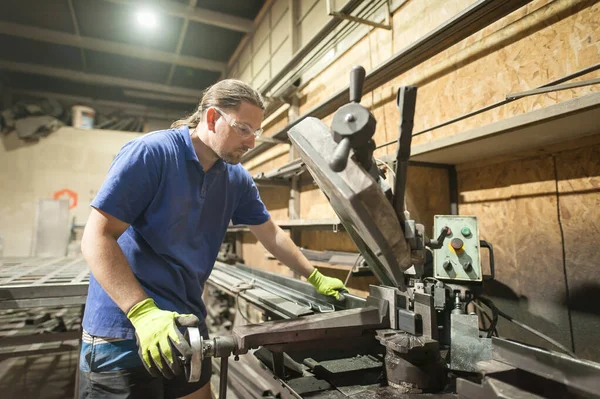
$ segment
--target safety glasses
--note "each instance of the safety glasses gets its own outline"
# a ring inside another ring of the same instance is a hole
[[[228,125],[235,129],[242,137],[247,138],[252,135],[256,138],[260,137],[263,132],[262,128],[257,129],[253,131],[252,127],[245,123],[240,122],[223,111],[216,107],[212,107],[224,118]]]

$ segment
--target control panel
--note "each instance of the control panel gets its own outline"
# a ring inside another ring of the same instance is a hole
[[[477,217],[473,216],[443,215],[436,215],[434,221],[434,236],[439,236],[445,226],[450,230],[441,248],[434,251],[434,277],[441,280],[446,280],[480,282],[482,281],[482,274],[480,258],[480,246]]]

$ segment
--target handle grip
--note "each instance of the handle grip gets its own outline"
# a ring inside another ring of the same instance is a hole
[[[483,280],[485,281],[494,280],[495,276],[495,269],[494,258],[493,245],[488,242],[484,240],[480,240],[480,247],[483,248],[487,248],[489,251],[490,274],[491,275],[487,275],[483,276]]]
[[[351,71],[350,76],[350,84],[349,89],[350,97],[350,101],[358,103],[361,101],[363,87],[366,74],[365,69],[361,66],[354,66]]]
[[[346,167],[349,155],[349,152],[351,147],[351,143],[349,138],[344,138],[338,144],[334,152],[333,157],[329,165],[331,169],[335,172],[339,172],[343,171]]]

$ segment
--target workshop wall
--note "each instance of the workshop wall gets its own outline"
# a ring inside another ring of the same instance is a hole
[[[497,254],[497,282],[491,285],[489,293],[507,313],[557,339],[584,357],[600,360],[600,341],[592,338],[600,323],[597,311],[592,311],[584,304],[594,303],[599,289],[588,281],[598,280],[597,247],[599,229],[597,223],[599,173],[597,136],[547,149],[537,150],[459,166],[460,213],[478,215],[482,237],[493,243]],[[419,86],[414,131],[419,131],[504,99],[507,94],[534,88],[600,62],[600,3],[593,0],[536,0],[364,96],[361,104],[370,107],[378,122],[374,139],[378,144],[397,139],[399,117],[395,102],[396,90],[403,85]],[[348,85],[349,68],[358,64],[370,71],[393,55],[469,6],[474,1],[406,1],[393,15],[393,31],[375,29],[300,89],[300,116]],[[600,90],[600,84],[523,98],[470,118],[414,137],[414,146],[545,107]],[[449,213],[448,175],[445,170],[413,167],[409,172],[407,202],[413,216],[424,223],[430,232],[433,214]],[[344,232],[304,230],[300,233],[298,244],[311,249],[356,251],[353,243]],[[329,218],[335,214],[316,185],[304,185],[300,194],[300,218]],[[245,164],[252,172],[268,170],[288,162],[287,146],[278,145]],[[502,334],[547,347],[547,343],[502,321],[499,328]],[[381,157],[397,149],[392,145],[376,151],[375,156]],[[600,77],[597,70],[573,81]],[[260,250],[257,245],[243,248],[246,255]],[[254,264],[260,267],[265,259],[252,255]],[[278,132],[278,127],[267,130],[267,135]],[[264,199],[269,208],[271,199],[267,195]],[[336,275],[341,272],[331,269],[329,274]],[[330,125],[331,116],[322,120]],[[367,292],[354,288],[354,293]]]
[[[85,224],[89,213],[89,204],[104,180],[111,162],[124,143],[140,135],[136,133],[101,130],[87,130],[68,127],[64,127],[35,142],[26,142],[19,140],[14,132],[2,136],[0,144],[0,194],[3,200],[0,204],[0,234],[4,239],[4,256],[30,256],[37,203],[41,199],[52,199],[54,194],[64,189],[70,190],[77,194],[77,204],[70,211],[71,219],[75,218],[76,224]]]
[[[477,215],[480,223],[480,237],[494,244],[496,271],[496,280],[485,284],[485,293],[492,298],[498,307],[516,319],[536,328],[570,348],[574,344],[577,355],[594,360],[600,359],[600,338],[597,333],[600,323],[600,313],[597,308],[600,292],[600,270],[597,254],[597,243],[600,238],[600,220],[597,213],[600,208],[600,126],[598,134],[569,146],[584,145],[588,147],[565,150],[558,145],[539,154],[520,159],[513,159],[461,165],[458,175],[460,197],[459,214]],[[548,343],[502,319],[498,327],[500,334],[541,346],[550,348]]]

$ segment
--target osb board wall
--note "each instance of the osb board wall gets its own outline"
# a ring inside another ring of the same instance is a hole
[[[375,139],[378,144],[396,137],[398,114],[394,104],[395,92],[401,85],[415,85],[419,87],[415,120],[415,132],[502,100],[506,94],[531,89],[581,69],[600,62],[600,4],[594,0],[540,0],[532,2],[370,93],[365,93],[362,103],[372,109],[379,121]],[[428,2],[408,2],[394,14],[394,28],[392,32],[376,29],[303,88],[301,114],[328,98],[335,92],[348,85],[348,74],[352,65],[362,65],[368,71],[378,65],[378,61],[388,58],[470,5],[471,1],[448,2],[440,0]],[[590,86],[525,98],[446,127],[415,137],[413,145],[450,135],[573,98],[600,89],[599,85]],[[587,79],[600,76],[600,71],[577,79]],[[381,155],[391,149],[375,152]],[[381,116],[387,120],[382,123]]]
[[[395,95],[397,88],[403,85],[415,85],[419,87],[414,131],[418,131],[501,100],[509,93],[530,89],[600,62],[600,3],[592,0],[536,0],[370,93],[364,93],[362,104],[370,108],[378,122],[374,138],[377,144],[394,140],[398,133],[398,111],[395,105]],[[377,28],[301,90],[301,115],[348,84],[348,75],[352,65],[360,64],[368,71],[397,52],[472,4],[474,1],[452,1],[435,0],[428,2],[408,2],[393,15],[394,28],[392,32]],[[413,138],[413,145],[440,138],[573,98],[599,89],[600,85],[596,85],[525,98],[446,127]],[[305,187],[301,194],[301,217],[331,217],[332,211],[318,191]],[[503,213],[517,214],[530,206],[541,206],[538,211],[550,211],[551,205],[531,205],[523,198],[516,198],[501,206],[495,203]],[[288,161],[282,146],[277,146],[260,160],[265,170],[279,166]],[[423,193],[433,188],[413,188],[418,195],[411,199],[411,192],[408,193],[409,207],[413,209],[413,215],[422,220],[429,218],[434,212],[421,212],[411,202],[422,202]],[[325,248],[320,234],[330,234],[325,232],[308,231],[303,233],[301,245]],[[520,248],[524,253],[539,243],[523,239]],[[395,144],[376,151],[376,157],[395,151]],[[440,207],[448,202],[440,197],[430,196],[432,201],[439,200]],[[580,78],[588,79],[600,76],[600,71]],[[533,198],[549,200],[551,194],[544,194]],[[338,235],[330,244],[335,245],[343,235]],[[507,187],[511,187],[510,174],[501,178],[508,179]],[[421,184],[429,184],[429,179],[420,179]],[[323,120],[328,126],[331,121],[330,116]],[[430,204],[428,208],[437,209],[438,205]],[[543,317],[538,323],[548,325]],[[555,315],[558,321],[563,316]],[[471,184],[480,184],[475,180]]]
[[[594,0],[536,0],[370,93],[364,93],[362,103],[371,109],[378,121],[377,130],[374,139],[379,144],[395,139],[397,135],[398,112],[395,106],[395,95],[397,88],[403,85],[415,85],[419,87],[414,130],[416,132],[503,99],[506,94],[534,88],[596,63],[600,62],[600,4]],[[472,0],[454,1],[435,0],[427,2],[408,2],[393,14],[393,31],[376,29],[340,57],[301,90],[301,115],[347,85],[350,68],[360,63],[368,71],[471,5]],[[413,140],[414,145],[450,135],[579,96],[600,89],[600,84],[525,98],[443,128],[417,136]],[[262,155],[262,161],[249,161],[248,168],[253,169],[257,164],[274,158],[273,153],[269,156]],[[376,151],[376,157],[394,150],[393,145]],[[600,76],[600,71],[577,79],[587,79]],[[286,163],[282,157],[273,164]],[[324,118],[327,124],[331,118]]]
[[[557,0],[541,6],[544,2],[534,2],[518,11],[504,21],[506,25],[493,32],[488,29],[476,35],[480,40],[473,38],[465,42],[466,47],[456,46],[444,52],[419,68],[415,68],[394,81],[397,85],[411,83],[419,86],[419,95],[415,117],[415,132],[504,99],[506,94],[534,88],[600,62],[600,4],[594,1]],[[524,98],[468,119],[415,137],[414,144],[426,142],[564,101],[600,89],[600,84]],[[598,71],[576,80],[593,78],[600,76]]]
[[[411,218],[425,226],[426,235],[432,238],[434,215],[444,215],[450,213],[450,195],[448,171],[444,169],[409,166],[407,178],[406,197],[406,206],[410,213]]]
[[[478,215],[481,238],[490,241],[495,247],[496,281],[485,284],[485,293],[493,299],[499,308],[517,319],[545,333],[568,347],[574,346],[578,355],[595,360],[600,359],[600,339],[596,333],[600,323],[600,316],[596,305],[600,289],[596,280],[600,277],[596,249],[600,234],[600,144],[589,148],[571,150],[566,152],[478,167],[459,170],[460,214]],[[498,330],[501,335],[549,348],[550,344],[501,319]]]
[[[268,210],[273,220],[285,220],[289,219],[289,212],[290,188],[283,186],[261,186],[259,189],[260,196]]]
[[[30,252],[37,203],[39,199],[51,199],[54,193],[63,189],[70,189],[78,195],[78,204],[70,210],[71,218],[75,218],[76,224],[84,224],[89,214],[89,204],[102,184],[111,162],[124,143],[140,135],[135,133],[103,130],[88,130],[65,127],[34,143],[26,143],[18,139],[14,132],[1,136],[0,147],[0,205],[0,233],[4,238],[4,256],[29,256]]]
[[[576,352],[584,358],[600,360],[600,311],[598,305],[600,301],[600,264],[598,246],[600,239],[600,144],[589,148],[566,152],[556,155],[561,226],[564,238],[566,276],[568,284],[568,301],[573,327],[573,335]]]
[[[337,217],[336,213],[333,210],[323,192],[314,184],[301,186],[300,195],[300,219],[316,219],[333,218]]]

